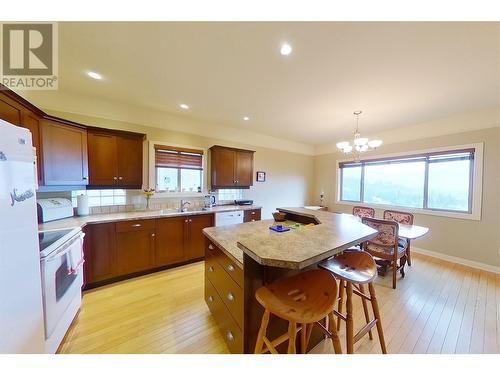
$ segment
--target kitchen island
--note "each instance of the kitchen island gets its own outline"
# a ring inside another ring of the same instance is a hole
[[[282,224],[290,228],[288,232],[278,233],[270,230],[269,226],[276,224],[273,220],[267,220],[230,226],[206,228],[202,231],[206,237],[205,284],[205,299],[232,353],[252,353],[263,312],[262,308],[254,298],[255,291],[261,286],[283,277],[311,268],[315,268],[319,262],[348,248],[376,236],[377,231],[355,220],[352,216],[299,208],[282,208],[277,210],[286,213],[286,221]],[[268,334],[272,337],[277,337],[287,331],[287,323],[272,316],[268,328]],[[312,332],[310,349],[324,337],[319,329]]]

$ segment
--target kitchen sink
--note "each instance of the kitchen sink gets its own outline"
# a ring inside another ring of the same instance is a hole
[[[200,208],[187,208],[183,210],[179,209],[164,209],[160,210],[160,215],[169,215],[181,213],[187,213],[200,212],[207,211],[207,209],[203,207],[198,207]]]

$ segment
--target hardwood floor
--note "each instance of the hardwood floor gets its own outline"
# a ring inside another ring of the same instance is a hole
[[[229,353],[203,299],[204,265],[200,262],[103,287],[85,293],[81,310],[59,349],[59,353]],[[391,277],[377,278],[376,291],[380,307],[388,353],[500,353],[500,275],[479,270],[414,253],[412,258],[413,266],[408,268],[405,279],[399,279],[396,291],[391,288]],[[380,347],[375,333],[373,341],[366,336],[355,345],[355,353],[380,353]],[[359,299],[355,297],[355,330],[361,327],[364,317]],[[312,350],[313,353],[331,353],[331,343],[325,340]],[[340,333],[345,352],[344,325]]]

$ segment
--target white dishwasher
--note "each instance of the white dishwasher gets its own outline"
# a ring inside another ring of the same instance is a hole
[[[243,223],[244,213],[243,215],[243,210],[236,210],[238,211],[223,212],[219,212],[215,214],[215,226],[221,226],[237,224]]]

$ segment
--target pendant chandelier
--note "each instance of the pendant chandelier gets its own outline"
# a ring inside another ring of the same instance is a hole
[[[336,144],[337,148],[346,154],[354,154],[357,159],[361,153],[375,149],[383,143],[382,140],[374,139],[376,140],[370,140],[367,138],[361,136],[359,130],[359,116],[363,111],[355,111],[354,114],[356,117],[356,129],[354,133],[354,137],[353,144],[347,141],[343,141]]]

